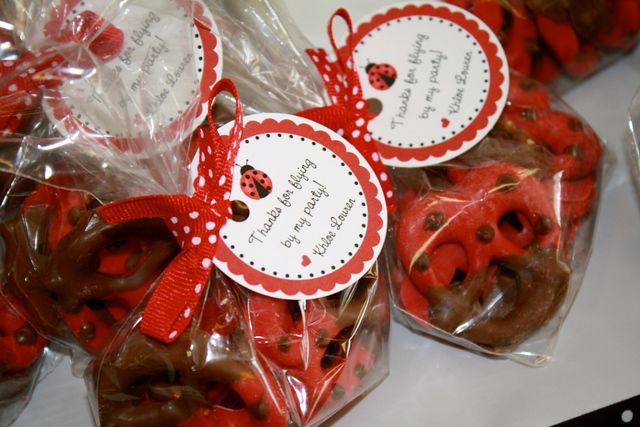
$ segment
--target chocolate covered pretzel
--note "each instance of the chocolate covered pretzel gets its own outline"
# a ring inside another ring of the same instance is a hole
[[[171,234],[161,221],[134,221],[122,224],[108,225],[90,210],[92,201],[85,193],[42,185],[25,200],[18,218],[0,226],[0,230],[7,246],[5,263],[8,267],[9,285],[34,312],[45,329],[50,333],[61,335],[65,327],[69,329],[83,347],[92,352],[96,351],[113,335],[112,326],[131,311],[144,295],[149,286],[177,252],[178,248]]]
[[[178,426],[182,427],[225,426],[271,427],[288,425],[288,417],[281,396],[274,388],[268,372],[259,371],[250,361],[250,353],[238,343],[242,334],[237,322],[230,322],[228,317],[233,317],[232,312],[218,304],[222,299],[209,298],[205,304],[199,324],[170,344],[163,344],[134,331],[121,345],[112,349],[104,356],[96,373],[96,385],[101,425],[110,427],[123,426]]]
[[[452,334],[459,335],[488,348],[498,348],[516,345],[549,320],[563,300],[567,290],[569,269],[562,259],[560,250],[562,233],[560,221],[554,210],[552,193],[549,187],[536,176],[537,171],[514,164],[499,162],[466,170],[449,189],[430,193],[407,204],[400,216],[396,236],[398,254],[406,275],[400,286],[400,298],[404,308],[417,318]]]

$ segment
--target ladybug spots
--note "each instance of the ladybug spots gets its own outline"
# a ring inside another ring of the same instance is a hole
[[[397,71],[392,65],[384,63],[377,64],[371,63],[365,67],[367,73],[369,82],[372,87],[379,90],[387,90],[392,86],[397,78]]]
[[[241,168],[242,175],[240,185],[243,192],[249,197],[258,200],[268,196],[271,192],[273,186],[271,178],[264,172],[256,169],[252,166],[247,164]]]

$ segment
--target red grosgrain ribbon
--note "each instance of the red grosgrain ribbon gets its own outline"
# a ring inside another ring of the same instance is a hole
[[[19,129],[23,122],[37,106],[40,87],[50,87],[52,82],[46,71],[55,67],[63,61],[62,56],[52,51],[36,54],[28,52],[21,55],[18,59],[9,61],[0,61],[0,136],[7,136]],[[58,85],[57,81],[52,85]]]
[[[74,78],[73,70],[67,71],[57,68],[68,62],[61,52],[65,47],[61,47],[44,49],[38,52],[25,52],[17,59],[9,61],[0,61],[0,136],[6,136],[16,131],[22,125],[23,121],[36,106],[40,88],[44,87],[49,88],[57,86],[66,78]],[[106,21],[93,12],[85,11],[74,17],[67,29],[58,35],[53,37],[56,42],[84,44],[98,58],[103,61],[108,61],[119,54],[124,44],[124,33],[119,29]],[[85,51],[75,49],[70,51],[74,59],[74,63],[84,68],[90,67],[92,62],[90,55]]]
[[[365,157],[380,180],[389,212],[393,210],[395,203],[393,187],[368,128],[369,120],[376,115],[368,111],[368,103],[363,97],[360,83],[353,56],[353,28],[351,19],[347,11],[341,7],[332,16],[328,25],[328,32],[332,47],[338,59],[334,62],[329,60],[327,52],[323,49],[308,49],[307,52],[323,79],[325,87],[333,105],[311,109],[297,113],[298,116],[304,117],[324,125],[342,135]],[[333,25],[336,17],[342,18],[348,26],[347,50],[338,48],[333,35]]]
[[[165,270],[144,310],[141,327],[143,333],[168,344],[181,334],[189,324],[211,273],[218,240],[218,233],[230,214],[230,195],[233,171],[242,133],[243,112],[235,85],[231,80],[223,79],[214,86],[210,95],[208,121],[213,124],[212,109],[213,101],[217,94],[223,91],[230,92],[236,101],[235,122],[229,137],[221,137],[214,126],[210,126],[210,138],[200,139],[198,174],[194,182],[194,195],[157,195],[137,197],[113,202],[98,209],[99,214],[109,224],[141,218],[162,218],[177,238],[182,248],[180,253]]]

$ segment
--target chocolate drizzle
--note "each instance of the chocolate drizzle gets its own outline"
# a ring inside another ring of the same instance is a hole
[[[44,280],[44,286],[55,295],[63,310],[72,313],[78,312],[87,301],[96,299],[101,300],[113,293],[135,289],[159,274],[177,252],[177,245],[161,219],[142,219],[110,225],[103,222],[97,214],[85,218],[68,234],[60,242],[56,250],[52,253],[47,274]],[[98,271],[100,249],[124,238],[143,240],[149,244],[149,255],[145,261],[132,275],[112,275]]]

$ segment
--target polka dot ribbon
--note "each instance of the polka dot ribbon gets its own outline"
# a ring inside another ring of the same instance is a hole
[[[18,59],[7,61],[0,61],[0,136],[7,136],[17,131],[31,114],[35,112],[40,95],[40,89],[56,87],[66,79],[76,78],[76,67],[86,68],[91,67],[94,58],[85,50],[73,48],[73,44],[85,44],[93,56],[103,61],[111,59],[119,54],[124,44],[124,33],[119,29],[91,11],[84,11],[72,19],[66,29],[53,37],[54,41],[61,44],[53,48],[49,48],[36,52],[25,52]],[[65,71],[64,65],[68,63],[67,57],[72,58],[74,66]]]
[[[236,88],[231,80],[222,79],[213,88],[210,96],[208,117],[209,123],[215,123],[212,116],[213,100],[222,91],[228,92],[236,99],[235,122],[229,137],[221,137],[214,126],[210,127],[209,138],[200,138],[198,174],[194,180],[194,195],[150,195],[120,200],[100,207],[98,211],[103,220],[110,224],[142,218],[162,218],[177,239],[182,249],[178,256],[166,268],[156,286],[144,311],[140,329],[146,335],[166,343],[174,341],[188,326],[204,290],[212,269],[220,229],[225,223],[230,214],[230,196],[234,166],[242,134],[243,113]]]
[[[393,187],[368,128],[368,122],[376,115],[368,111],[368,103],[363,97],[358,73],[354,66],[352,41],[353,31],[352,21],[347,11],[341,7],[332,16],[328,25],[328,32],[332,47],[337,57],[337,61],[331,61],[325,49],[308,49],[307,52],[322,77],[326,89],[333,105],[301,111],[296,115],[310,119],[326,126],[346,138],[367,160],[379,179],[384,193],[389,213],[393,211],[396,202]],[[348,26],[349,35],[346,49],[337,47],[333,33],[333,26],[336,18],[342,18]]]

